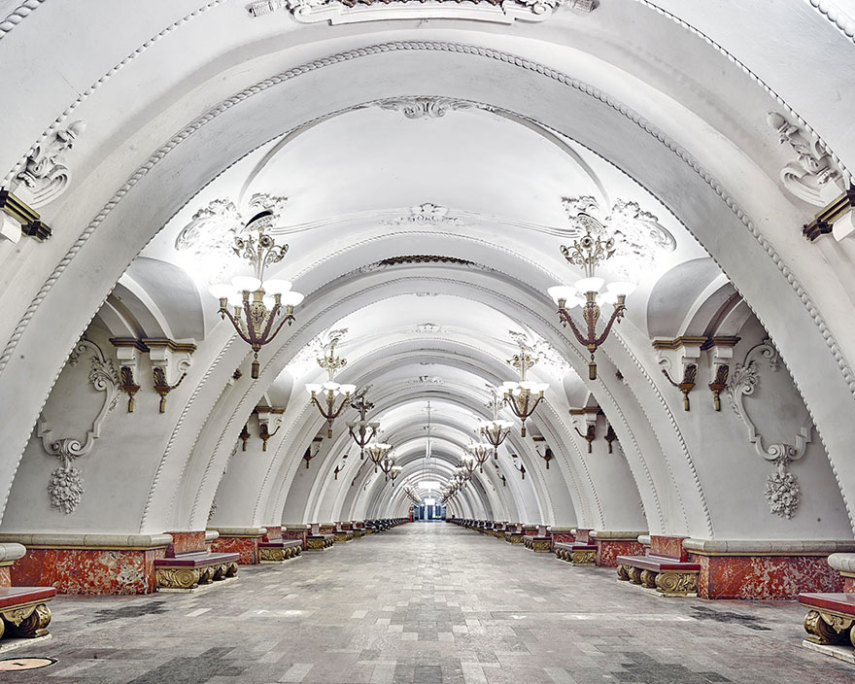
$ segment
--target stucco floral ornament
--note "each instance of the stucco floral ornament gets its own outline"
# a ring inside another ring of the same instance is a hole
[[[104,354],[98,345],[85,337],[76,345],[69,358],[69,364],[75,367],[83,356],[88,356],[92,360],[87,380],[97,392],[105,393],[100,410],[82,439],[68,436],[56,439],[44,414],[40,417],[37,427],[37,434],[48,454],[55,456],[60,460],[61,466],[53,471],[47,487],[51,505],[67,514],[73,513],[80,504],[84,490],[81,471],[73,465],[73,461],[89,453],[100,434],[101,427],[108,413],[115,407],[118,400],[120,380],[114,365]]]
[[[776,471],[766,478],[765,494],[771,513],[787,519],[793,518],[800,502],[800,490],[796,476],[788,470],[790,463],[802,457],[811,438],[812,424],[809,419],[799,428],[793,444],[782,442],[764,444],[764,438],[747,412],[744,398],[754,396],[761,383],[760,367],[757,362],[759,358],[766,361],[770,370],[776,373],[780,367],[780,359],[777,351],[768,339],[748,351],[742,364],[737,364],[732,373],[727,389],[732,409],[747,427],[749,443],[753,444],[758,454],[775,465]]]

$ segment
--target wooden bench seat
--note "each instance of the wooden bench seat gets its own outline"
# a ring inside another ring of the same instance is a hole
[[[53,587],[0,587],[0,632],[0,636],[32,638],[48,635],[47,627],[51,620],[51,613],[46,603],[53,599],[57,590]]]
[[[194,589],[200,585],[206,585],[237,576],[240,553],[211,553],[204,551],[192,551],[177,554],[173,557],[154,560],[156,581],[158,589],[181,590],[189,590]]]
[[[799,603],[809,609],[803,623],[808,634],[807,641],[817,644],[828,645],[847,644],[855,647],[855,629],[851,629],[855,623],[855,593],[806,593],[797,595]]]
[[[307,536],[307,550],[312,551],[322,551],[333,546],[335,542],[335,538],[334,534],[311,534]]]
[[[674,557],[647,553],[645,556],[617,556],[617,572],[619,580],[626,581],[654,590],[664,596],[693,596],[697,594],[697,582],[700,565],[696,563],[686,562]]]
[[[556,557],[565,561],[571,562],[575,565],[594,565],[596,560],[597,545],[579,542],[557,542],[553,545]]]
[[[261,563],[279,563],[302,555],[302,542],[296,539],[292,540],[275,539],[265,542],[259,542],[258,546],[259,550],[259,559]]]

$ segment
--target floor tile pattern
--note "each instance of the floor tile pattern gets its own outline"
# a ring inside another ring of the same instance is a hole
[[[242,566],[236,583],[193,594],[164,594],[139,597],[60,597],[53,602],[52,639],[23,647],[5,657],[47,656],[58,659],[51,667],[6,675],[3,681],[33,683],[233,684],[285,682],[336,684],[579,684],[628,682],[658,684],[855,682],[855,668],[802,648],[804,610],[792,602],[750,602],[665,599],[617,581],[614,569],[582,568],[445,523],[410,524],[278,566]]]

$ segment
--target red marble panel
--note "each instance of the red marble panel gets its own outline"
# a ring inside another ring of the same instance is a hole
[[[800,592],[825,592],[830,593],[843,591],[843,578],[828,566],[826,557],[796,556],[702,556],[690,553],[688,559],[701,565],[698,583],[698,595],[703,598],[718,599],[744,599],[749,600],[772,599],[795,599]]]
[[[4,567],[0,567],[0,587],[7,587],[11,586],[11,573],[10,566],[6,566]]]
[[[682,546],[682,542],[685,537],[676,537],[655,535],[651,535],[650,553],[657,555],[668,556],[674,558],[678,558],[682,561],[687,561],[687,555]]]
[[[267,531],[263,538],[263,541],[268,542],[274,540],[278,540],[282,538],[282,529],[281,525],[269,525],[264,527],[268,530]]]
[[[167,547],[166,557],[172,557],[176,554],[191,551],[204,551],[206,548],[206,533],[204,530],[201,531],[168,532],[173,538],[173,543]]]
[[[644,551],[645,547],[636,540],[600,540],[593,540],[597,547],[597,552],[596,565],[604,567],[617,567],[617,557],[620,555],[644,555]]]
[[[331,524],[323,524],[318,526],[319,534],[333,534],[335,529],[335,525]]]
[[[844,587],[843,591],[846,593],[855,593],[855,578],[848,577],[844,577]]]
[[[30,549],[25,557],[19,560],[12,566],[11,577],[13,586],[54,586],[60,594],[145,594],[155,590],[154,558],[164,556],[163,549],[136,550],[70,549]]]
[[[239,564],[249,565],[258,563],[258,543],[261,539],[261,536],[255,537],[223,537],[221,536],[212,542],[212,546],[211,551],[215,553],[240,553]]]
[[[575,537],[575,541],[581,543],[590,543],[589,534],[592,529],[577,528]]]
[[[307,530],[282,530],[282,540],[290,540],[297,539],[301,541],[303,550],[306,550],[307,546]]]
[[[576,537],[572,534],[568,532],[569,533],[552,533],[553,544],[556,543],[572,543],[576,541]]]

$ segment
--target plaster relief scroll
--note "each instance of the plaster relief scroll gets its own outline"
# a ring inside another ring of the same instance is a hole
[[[74,461],[90,452],[96,439],[100,436],[101,427],[108,413],[117,405],[121,381],[115,367],[97,344],[84,337],[77,345],[69,357],[69,365],[76,366],[82,358],[88,357],[91,363],[88,380],[93,388],[104,395],[100,409],[83,437],[67,435],[60,437],[55,437],[44,412],[37,423],[37,435],[47,453],[57,457],[62,465],[52,472],[48,487],[51,505],[67,514],[73,513],[81,501],[85,489],[81,471],[73,465]]]
[[[749,416],[745,398],[754,397],[760,386],[763,367],[776,374],[780,368],[780,357],[768,338],[748,351],[742,364],[737,364],[728,383],[727,390],[733,410],[747,428],[749,444],[753,444],[758,454],[775,465],[776,471],[766,479],[765,494],[771,513],[787,519],[793,518],[800,501],[800,489],[796,476],[789,471],[789,464],[803,456],[812,434],[812,423],[806,414],[791,442],[768,442],[758,427],[757,419]],[[777,395],[770,391],[768,404]]]
[[[60,196],[66,189],[72,177],[64,154],[73,148],[73,144],[86,128],[85,122],[77,121],[60,130],[51,137],[35,147],[27,158],[24,168],[17,176],[17,180],[23,183],[23,187],[15,191],[32,207],[37,208],[46,204]]]

